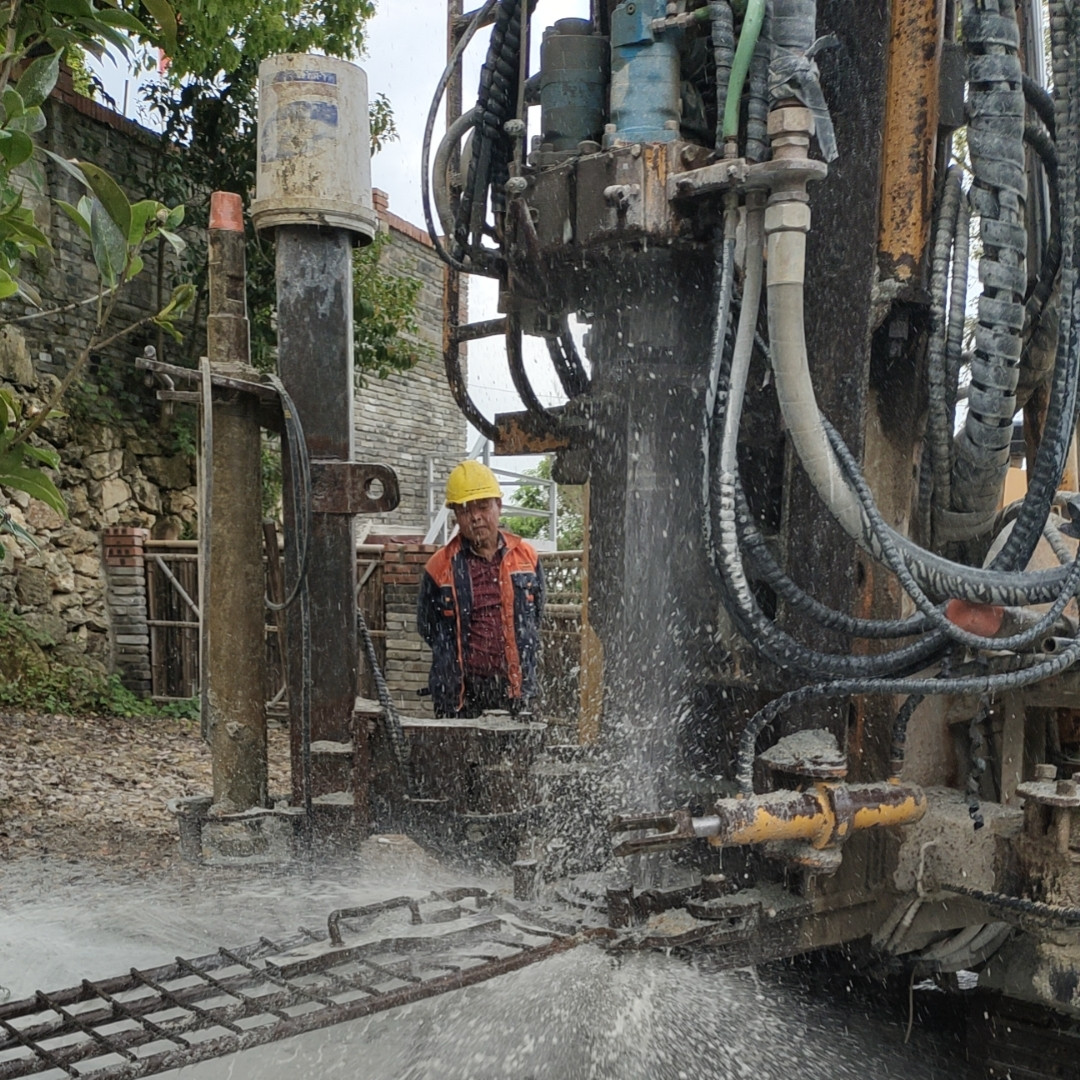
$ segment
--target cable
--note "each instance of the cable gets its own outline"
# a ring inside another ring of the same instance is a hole
[[[897,576],[901,584],[920,610],[935,626],[944,631],[956,642],[975,649],[1010,650],[1024,648],[1049,631],[1080,588],[1080,548],[1070,566],[1064,582],[1050,609],[1029,628],[1007,637],[990,637],[971,633],[952,623],[923,591],[908,569],[899,550],[892,540],[889,529],[873,501],[872,495],[853,456],[838,433],[827,420],[822,420],[831,444],[839,459],[848,480],[856,490],[882,550],[886,564]]]
[[[440,259],[454,269],[464,273],[474,268],[481,273],[485,272],[480,266],[470,268],[447,251],[435,229],[431,206],[429,163],[431,142],[438,110],[450,80],[465,50],[480,27],[500,0],[487,0],[477,12],[455,48],[438,81],[425,126],[421,150],[421,189],[422,207],[429,236]]]
[[[543,433],[551,433],[557,431],[560,425],[557,417],[549,411],[537,397],[525,370],[522,348],[522,331],[520,314],[514,311],[507,314],[505,339],[509,371],[515,388],[528,413],[536,422]]]
[[[397,766],[405,783],[407,795],[411,798],[418,798],[417,787],[412,767],[410,747],[404,732],[400,717],[394,704],[377,658],[373,641],[363,613],[358,606],[357,611],[357,626],[368,663],[376,686],[377,696],[382,708],[383,725]]]
[[[557,336],[545,336],[550,358],[564,392],[568,398],[573,399],[588,392],[591,382],[588,374],[585,370],[569,327],[567,318],[564,314],[561,318],[561,325]]]

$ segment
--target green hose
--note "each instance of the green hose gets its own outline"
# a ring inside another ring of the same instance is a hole
[[[766,5],[766,0],[748,0],[734,59],[724,109],[723,134],[724,140],[738,138],[739,110],[743,88],[753,53],[759,37],[763,23]]]

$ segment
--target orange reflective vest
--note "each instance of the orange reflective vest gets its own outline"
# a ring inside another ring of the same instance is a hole
[[[463,538],[457,536],[427,561],[418,596],[417,624],[420,634],[433,650],[429,686],[437,716],[455,715],[463,706],[465,695],[464,658],[472,607],[472,588]],[[535,696],[540,623],[544,601],[543,572],[535,549],[526,541],[512,533],[499,530],[503,546],[499,567],[502,625],[508,695],[514,700]]]

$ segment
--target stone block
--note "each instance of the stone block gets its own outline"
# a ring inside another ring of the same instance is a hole
[[[112,449],[88,454],[83,459],[83,464],[86,470],[93,479],[100,481],[117,475],[121,470],[123,463],[123,452],[117,449]]]
[[[9,324],[0,328],[0,378],[19,386],[29,387],[37,383],[33,363],[24,336],[18,328]]]
[[[26,514],[27,523],[35,530],[41,531],[58,529],[64,525],[65,520],[63,516],[44,503],[34,500],[27,509]]]
[[[144,477],[136,477],[131,480],[131,491],[138,505],[145,510],[158,514],[162,510],[160,490]]]
[[[67,633],[67,623],[61,615],[46,611],[37,610],[24,612],[23,619],[33,629],[44,635],[51,641],[55,643],[63,641]]]
[[[185,489],[191,484],[192,472],[190,460],[184,455],[175,455],[170,457],[156,456],[145,458],[142,462],[143,469],[149,478],[162,488],[173,490]]]
[[[131,498],[131,490],[126,482],[118,478],[111,478],[103,481],[101,485],[101,500],[103,509],[107,511],[122,504]]]
[[[18,601],[24,608],[31,609],[43,607],[48,603],[52,593],[52,589],[48,572],[43,568],[26,567],[19,572],[16,583],[16,594]]]

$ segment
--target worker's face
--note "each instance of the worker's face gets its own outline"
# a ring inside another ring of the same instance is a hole
[[[498,526],[502,505],[501,498],[484,498],[455,506],[454,511],[460,533],[476,549],[483,552],[493,551],[498,543]]]

